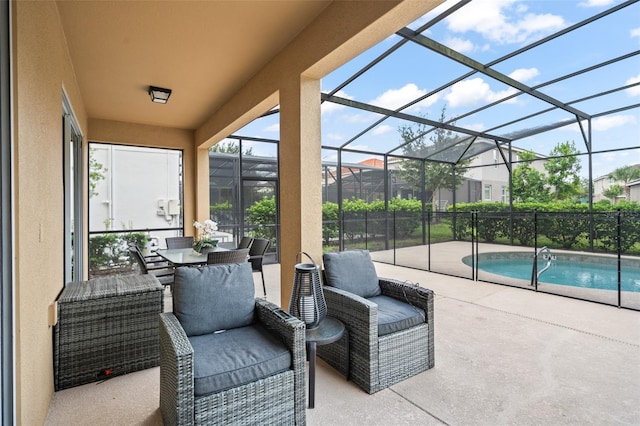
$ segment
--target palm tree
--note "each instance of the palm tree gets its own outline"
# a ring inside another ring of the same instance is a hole
[[[615,169],[610,175],[615,181],[624,182],[626,199],[628,200],[630,195],[630,189],[627,183],[640,179],[640,165],[633,165],[631,166],[625,166]]]

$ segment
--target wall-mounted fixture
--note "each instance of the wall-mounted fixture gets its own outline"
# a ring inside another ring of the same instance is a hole
[[[157,209],[156,214],[159,216],[164,216],[166,215],[165,206],[165,200],[163,199],[158,199],[157,204]]]
[[[167,214],[170,215],[179,215],[180,213],[180,205],[179,200],[175,199],[170,199],[167,204]]]
[[[148,93],[152,101],[152,102],[166,104],[172,92],[171,89],[162,88],[153,86],[149,86]]]

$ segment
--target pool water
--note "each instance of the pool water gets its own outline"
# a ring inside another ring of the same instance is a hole
[[[595,263],[553,260],[550,268],[540,275],[538,282],[588,288],[612,290],[617,290],[618,277],[617,272],[617,265],[599,264]],[[516,259],[480,259],[478,266],[480,270],[491,273],[530,281],[532,273],[532,259]],[[623,268],[621,274],[621,291],[640,292],[640,268]],[[541,259],[538,263],[538,271],[542,270],[546,266],[547,262]]]

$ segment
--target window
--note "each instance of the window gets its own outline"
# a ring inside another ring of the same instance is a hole
[[[81,280],[83,276],[83,246],[82,242],[84,224],[82,212],[83,207],[82,186],[83,169],[82,164],[82,135],[67,98],[63,91],[63,120],[64,188],[64,283]]]
[[[501,201],[502,203],[506,203],[507,201],[507,188],[506,186],[502,186],[501,189]]]
[[[484,187],[484,193],[483,200],[486,201],[491,201],[492,199],[492,186],[489,184],[485,184]]]
[[[136,244],[144,254],[156,248],[164,248],[168,237],[183,236],[183,152],[179,150],[89,142],[89,217],[88,221],[89,235],[88,248],[90,253],[88,269],[90,278],[107,274],[123,274],[131,272],[132,266],[128,256],[128,244]]]

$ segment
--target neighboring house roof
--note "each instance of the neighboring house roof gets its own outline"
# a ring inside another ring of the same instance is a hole
[[[360,164],[365,165],[377,168],[384,168],[384,162],[381,160],[377,158],[371,158],[358,162],[358,164]]]

